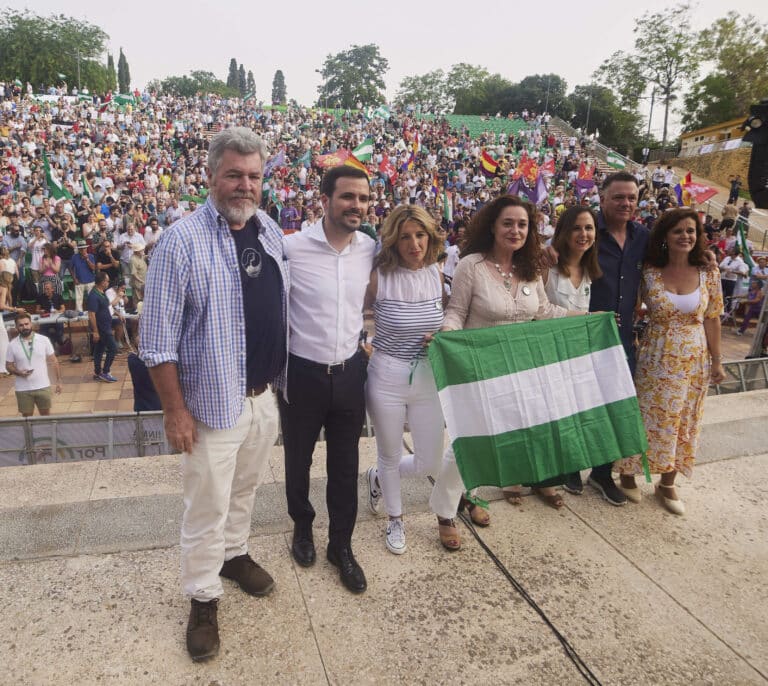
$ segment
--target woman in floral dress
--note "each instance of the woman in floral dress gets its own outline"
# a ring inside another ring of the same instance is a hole
[[[649,311],[650,322],[641,341],[635,378],[640,407],[649,442],[648,458],[650,472],[662,475],[656,486],[656,494],[669,511],[679,515],[684,514],[684,507],[675,490],[675,478],[678,472],[690,478],[695,458],[705,395],[710,382],[719,383],[724,379],[720,347],[720,315],[724,309],[718,269],[706,269],[706,244],[700,219],[694,210],[677,209],[665,212],[655,224],[650,235],[640,294]],[[622,488],[631,500],[638,502],[640,493],[635,483],[635,475],[643,472],[640,457],[636,456],[617,462]]]

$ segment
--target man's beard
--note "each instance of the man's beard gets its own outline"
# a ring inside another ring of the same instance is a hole
[[[19,335],[23,338],[28,338],[32,333],[32,329],[27,329],[29,330],[24,330],[19,332]]]
[[[250,203],[243,205],[225,202],[215,196],[213,198],[214,204],[221,215],[226,219],[228,223],[235,225],[244,224],[256,213],[258,206],[255,196],[232,196],[235,198],[248,199]]]

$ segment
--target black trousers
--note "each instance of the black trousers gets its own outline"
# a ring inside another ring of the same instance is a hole
[[[337,548],[350,545],[357,514],[357,491],[359,458],[358,445],[365,416],[364,388],[367,372],[367,356],[361,350],[342,366],[335,366],[329,371],[328,367],[293,355],[289,357],[287,390],[289,403],[279,396],[279,406],[284,444],[286,479],[286,492],[289,514],[298,528],[310,529],[315,516],[315,511],[309,499],[310,469],[314,447],[321,429],[325,429],[327,453],[327,478],[326,501],[329,517],[329,546]]]

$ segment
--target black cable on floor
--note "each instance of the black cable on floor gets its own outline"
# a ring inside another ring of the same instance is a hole
[[[543,610],[530,595],[522,585],[511,573],[479,535],[470,517],[462,511],[457,515],[488,556],[507,579],[512,586],[533,610],[538,614],[560,643],[568,659],[572,661],[576,668],[587,683],[593,686],[602,686],[601,682],[579,655],[575,648],[571,645],[566,637],[562,635]],[[404,447],[412,454],[412,450],[404,439]],[[428,475],[429,480],[434,486],[434,479]]]
[[[601,682],[586,664],[566,637],[562,635],[543,610],[530,595],[522,585],[511,573],[479,535],[469,516],[461,511],[458,516],[474,537],[481,547],[518,593],[541,618],[553,633],[563,648],[566,655],[574,664],[576,668],[587,683],[593,686],[601,686]]]

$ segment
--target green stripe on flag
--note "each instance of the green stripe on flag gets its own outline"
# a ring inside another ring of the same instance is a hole
[[[588,315],[584,318],[564,318],[531,322],[524,325],[516,324],[472,330],[471,345],[477,356],[450,355],[452,346],[463,351],[467,343],[466,332],[460,331],[438,333],[428,351],[445,349],[446,353],[440,366],[433,365],[438,391],[450,384],[462,383],[469,379],[486,379],[539,367],[583,355],[620,344],[614,315],[610,313]]]
[[[453,446],[458,467],[465,485],[469,489],[482,485],[495,485],[502,486],[535,483],[644,452],[648,448],[636,398],[630,398],[573,415],[563,420],[494,436],[469,437],[456,440]],[[606,431],[605,426],[612,426],[614,431]]]
[[[606,159],[607,165],[615,169],[623,169],[626,167],[626,163],[622,157],[612,151],[607,154]]]

